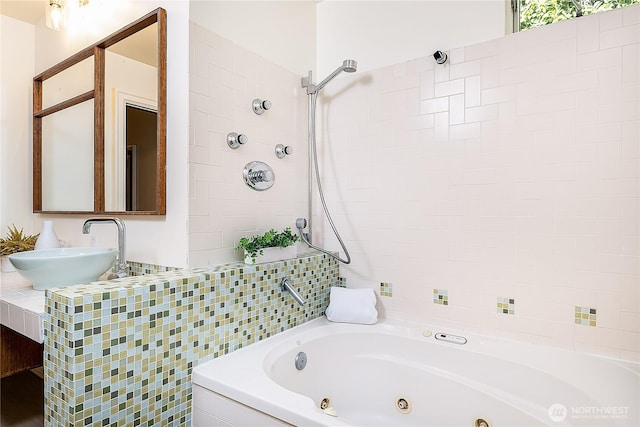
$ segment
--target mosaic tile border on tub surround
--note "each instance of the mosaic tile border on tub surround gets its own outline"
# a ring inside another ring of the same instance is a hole
[[[392,297],[393,295],[393,287],[392,283],[385,282],[381,282],[379,291],[381,296]]]
[[[585,326],[589,326],[593,327],[597,326],[597,312],[596,308],[577,306],[575,306],[574,316],[575,318],[575,324]]]
[[[322,315],[327,305],[330,287],[338,281],[338,263],[325,254],[311,254],[288,260],[251,266],[239,263],[209,268],[169,271],[157,274],[119,279],[47,291],[45,311],[45,426],[152,426],[188,426],[191,421],[191,370],[198,364],[230,352]],[[289,294],[280,292],[279,281],[286,275],[307,300],[305,307],[300,307]]]
[[[433,289],[433,303],[441,305],[449,305],[448,294],[448,290],[446,289]]]
[[[496,305],[498,313],[504,314],[515,315],[515,299],[507,297],[497,297],[497,303]]]

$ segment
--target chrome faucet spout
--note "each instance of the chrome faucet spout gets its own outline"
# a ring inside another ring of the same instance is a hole
[[[281,282],[281,289],[284,293],[284,291],[288,291],[296,301],[297,302],[303,307],[306,301],[297,291],[291,284],[288,277],[284,277]]]
[[[115,224],[118,230],[118,256],[115,277],[124,277],[128,276],[128,266],[126,263],[126,245],[125,241],[126,237],[126,229],[124,221],[117,217],[95,217],[87,219],[84,223],[82,230],[83,234],[89,234],[90,230],[92,224],[97,223],[111,222]],[[110,278],[115,278],[110,275]]]

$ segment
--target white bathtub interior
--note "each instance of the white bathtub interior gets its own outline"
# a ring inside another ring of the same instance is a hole
[[[574,352],[483,337],[471,334],[385,320],[374,326],[335,324],[321,318],[195,368],[193,377],[195,402],[208,392],[215,393],[287,423],[296,425],[423,426],[471,426],[480,418],[491,425],[514,426],[552,425],[569,426],[615,426],[638,425],[638,401],[640,394],[640,379],[638,365]],[[462,345],[435,340],[435,331],[465,335],[469,343]],[[300,352],[306,353],[307,363],[303,370],[296,370],[295,359]],[[320,408],[322,399],[328,399],[336,417],[327,415]],[[410,411],[399,411],[397,402],[410,404]],[[246,425],[236,416],[236,425]],[[558,407],[565,410],[564,418],[558,412]],[[194,402],[194,412],[200,410]]]

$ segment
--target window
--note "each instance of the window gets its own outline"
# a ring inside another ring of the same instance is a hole
[[[520,31],[574,18],[595,13],[609,10],[634,4],[639,4],[640,0],[511,0],[512,9],[514,13],[514,23],[513,27],[514,31]]]

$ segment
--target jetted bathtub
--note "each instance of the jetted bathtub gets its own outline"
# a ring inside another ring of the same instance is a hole
[[[640,426],[640,364],[545,347],[508,341],[437,328],[384,320],[375,325],[333,324],[322,317],[196,367],[193,371],[193,402],[192,423],[193,427],[226,426],[438,426]]]

